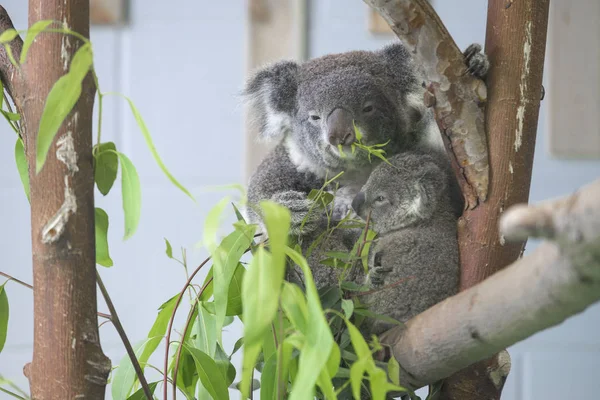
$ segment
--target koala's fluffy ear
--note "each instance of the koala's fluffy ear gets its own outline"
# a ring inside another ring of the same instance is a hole
[[[423,93],[424,89],[421,85],[422,82],[418,79],[418,66],[414,64],[411,54],[401,42],[399,42],[386,46],[381,50],[381,54],[388,66],[394,81],[392,84],[396,89],[401,104],[405,104],[408,110],[408,117],[413,125],[421,121],[427,110],[424,104],[423,97]]]
[[[442,196],[446,191],[447,183],[444,173],[436,163],[423,160],[419,176],[416,180],[415,185],[416,198],[414,202],[413,212],[421,218],[426,219],[430,218],[437,208],[440,202],[443,201]]]
[[[249,100],[252,119],[258,124],[261,138],[271,140],[280,139],[292,130],[292,119],[295,114],[297,106],[296,99],[298,85],[297,80],[299,65],[292,61],[281,61],[261,69],[248,80],[244,92],[245,99]]]

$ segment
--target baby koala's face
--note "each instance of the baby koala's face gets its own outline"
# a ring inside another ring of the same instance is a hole
[[[401,154],[389,159],[392,165],[382,163],[374,169],[365,185],[352,201],[352,207],[357,215],[366,220],[370,212],[370,222],[380,236],[390,232],[404,228],[418,221],[430,218],[437,206],[438,196],[445,188],[442,171],[425,155]]]

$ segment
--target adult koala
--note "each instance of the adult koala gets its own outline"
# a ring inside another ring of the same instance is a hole
[[[292,234],[306,234],[320,227],[325,214],[309,212],[313,204],[306,196],[310,191],[321,187],[326,179],[344,171],[339,181],[341,187],[351,185],[358,191],[365,182],[378,160],[369,161],[367,153],[361,150],[351,155],[350,146],[355,140],[353,121],[363,134],[362,142],[367,145],[389,142],[385,149],[387,157],[405,150],[419,148],[434,153],[447,160],[440,133],[431,111],[423,103],[423,81],[407,49],[399,42],[377,51],[355,51],[328,55],[299,64],[292,61],[281,61],[261,69],[250,78],[245,89],[245,96],[249,100],[254,121],[260,126],[260,138],[280,142],[261,163],[250,179],[248,187],[248,201],[250,206],[262,200],[269,199],[288,207],[292,214]],[[473,44],[465,51],[466,71],[482,77],[487,72],[488,62],[479,45]],[[449,173],[456,193],[454,200],[457,213],[462,212],[463,200],[453,175]],[[255,209],[249,206],[247,213],[251,223],[261,223]],[[353,195],[348,195],[346,201],[335,206],[349,209]],[[339,145],[343,150],[345,155],[339,154]]]

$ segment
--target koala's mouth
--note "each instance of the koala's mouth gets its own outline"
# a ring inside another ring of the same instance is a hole
[[[338,159],[347,159],[351,160],[356,158],[356,148],[353,154],[351,145],[341,145],[337,147],[330,144],[326,144],[325,149],[329,154]]]

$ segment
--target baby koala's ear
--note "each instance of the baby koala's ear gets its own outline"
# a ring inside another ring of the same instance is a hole
[[[422,219],[429,219],[437,209],[443,193],[446,191],[447,183],[444,173],[436,163],[424,159],[419,169],[419,173],[416,177],[414,191],[415,196],[411,208],[412,213]]]

